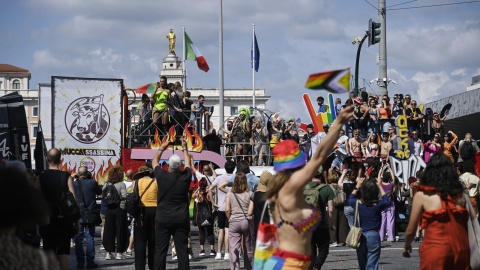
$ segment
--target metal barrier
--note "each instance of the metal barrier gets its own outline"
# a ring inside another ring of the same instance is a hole
[[[127,142],[130,149],[135,146],[148,147],[154,142],[155,133],[161,138],[168,135],[167,131],[173,125],[179,138],[184,132],[185,126],[188,122],[189,127],[194,128],[199,135],[204,136],[204,131],[209,132],[210,116],[207,114],[201,114],[190,111],[176,112],[172,116],[169,111],[163,113],[169,113],[169,123],[164,127],[160,124],[153,123],[151,111],[146,114],[147,116],[142,119],[136,114],[137,110],[130,110],[130,116],[127,122],[128,126]],[[237,161],[243,159],[248,160],[251,165],[258,166],[267,166],[273,164],[273,158],[271,149],[270,136],[267,125],[274,113],[268,110],[256,109],[250,108],[252,119],[262,122],[262,128],[266,128],[265,138],[265,142],[257,142],[251,143],[249,137],[247,141],[236,141],[235,136],[229,135],[224,133],[222,137],[221,153],[226,159]],[[231,120],[234,126],[238,124],[238,115],[234,115],[227,118],[219,129],[219,136],[221,130],[226,131],[225,126]],[[239,147],[249,148],[243,154],[238,151]]]

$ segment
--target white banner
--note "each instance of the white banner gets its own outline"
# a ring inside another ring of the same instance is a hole
[[[68,77],[52,77],[52,88],[53,106],[52,110],[54,114],[53,123],[53,146],[62,152],[62,158],[61,169],[71,172],[77,171],[80,166],[86,166],[96,180],[101,184],[106,181],[108,170],[116,164],[120,164],[121,154],[121,92],[123,80],[117,79],[72,78]]]

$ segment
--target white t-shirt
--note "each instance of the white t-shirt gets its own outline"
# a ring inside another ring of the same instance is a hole
[[[218,210],[219,211],[223,211],[224,213],[225,209],[226,195],[223,191],[217,190],[218,203],[217,203],[219,207]],[[212,186],[214,186],[218,188],[221,184],[229,179],[232,175],[233,174],[226,174],[219,176],[212,182]],[[232,188],[227,186],[226,189],[230,190]]]
[[[468,184],[472,184],[471,188],[469,190],[468,188],[469,196],[472,197],[476,197],[478,194],[479,190],[479,186],[478,186],[480,179],[475,175],[468,172],[464,173],[465,174],[460,175],[460,180],[465,186],[465,188]]]
[[[205,178],[207,181],[208,186],[210,186],[215,179],[215,177],[213,176],[207,176],[203,174],[198,171],[197,170],[195,174],[198,181],[203,178]]]
[[[135,182],[133,181],[124,181],[127,191],[128,192],[129,191],[129,187],[133,185],[132,184]]]

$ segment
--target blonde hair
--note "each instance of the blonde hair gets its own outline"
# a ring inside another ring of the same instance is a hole
[[[284,184],[288,181],[295,170],[284,170],[276,173],[268,183],[268,188],[265,195],[265,198],[269,199],[277,196],[279,191],[283,188]]]

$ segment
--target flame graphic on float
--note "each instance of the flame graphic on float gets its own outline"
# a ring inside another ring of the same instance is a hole
[[[118,165],[120,164],[120,160],[117,160],[116,164],[114,164],[111,162],[112,158],[111,157],[108,161],[106,166],[104,165],[104,161],[102,161],[102,163],[99,168],[97,172],[93,174],[93,178],[101,185],[107,182],[108,177],[108,173],[111,168],[116,165]]]
[[[71,174],[75,172],[77,172],[77,167],[76,163],[75,166],[73,168],[66,163],[63,158],[61,158],[59,167],[58,168],[59,170],[69,172]]]
[[[92,172],[92,178],[98,182],[98,184],[102,185],[107,181],[108,177],[108,173],[111,168],[116,165],[120,165],[120,160],[118,160],[114,165],[112,162],[112,158],[109,158],[109,159],[106,165],[104,161],[103,161],[99,168],[96,172]],[[69,164],[65,163],[63,158],[62,158],[59,166],[59,170],[68,172],[68,173],[72,174],[77,172],[77,164],[75,163],[74,167],[69,166]]]
[[[203,141],[201,136],[195,131],[193,131],[193,137],[188,128],[189,124],[187,123],[185,126],[185,133],[184,137],[186,141],[187,145],[187,149],[192,152],[201,152],[203,148]],[[158,130],[155,131],[154,140],[150,145],[151,149],[157,149],[165,142],[175,142],[177,135],[174,126],[171,126],[166,136],[162,139],[160,138]],[[166,148],[173,150],[181,150],[183,146],[179,145],[175,145],[171,144]]]

